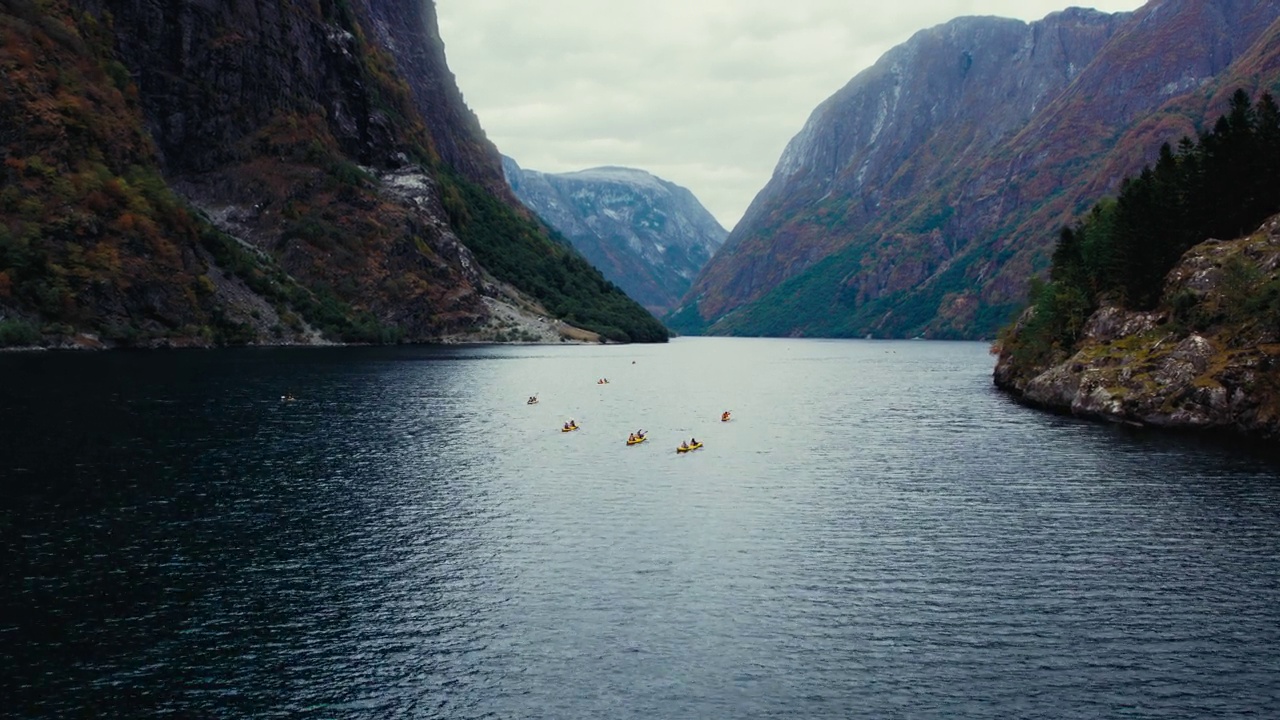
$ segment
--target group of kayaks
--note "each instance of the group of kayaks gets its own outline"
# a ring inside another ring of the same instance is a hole
[[[676,452],[681,454],[698,450],[704,447],[704,443],[691,439],[676,447]],[[629,435],[626,441],[627,446],[639,445],[648,439],[644,431],[638,431]],[[571,419],[560,428],[562,433],[574,432],[580,429],[575,420]],[[727,422],[731,420],[731,412],[726,410],[721,415],[720,422]],[[532,405],[538,403],[538,397],[534,395],[528,397],[527,404]],[[599,378],[596,384],[609,384],[607,378]]]

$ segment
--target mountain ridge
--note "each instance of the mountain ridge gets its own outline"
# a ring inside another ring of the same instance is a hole
[[[1153,157],[1159,145],[1192,131],[1211,104],[1224,105],[1232,87],[1208,99],[1198,97],[1211,82],[1231,76],[1232,63],[1257,51],[1264,84],[1275,82],[1275,54],[1254,47],[1275,28],[1275,9],[1266,3],[1234,0],[1167,0],[1127,14],[1068,9],[1031,23],[993,18],[963,18],[922,31],[888,53],[817,108],[783,154],[776,172],[668,322],[682,332],[796,335],[988,337],[1022,304],[1026,278],[1047,266],[1047,250],[1056,227]],[[1232,40],[1223,40],[1222,25],[1234,23]],[[1142,123],[1159,117],[1155,128]]]

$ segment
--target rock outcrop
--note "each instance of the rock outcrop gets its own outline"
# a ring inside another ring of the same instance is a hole
[[[1280,219],[1277,215],[1248,237],[1227,241],[1210,240],[1189,250],[1168,276],[1162,305],[1153,312],[1136,312],[1105,306],[1091,315],[1080,343],[1044,366],[1021,366],[1005,348],[1000,348],[994,376],[996,385],[1027,403],[1075,415],[1128,423],[1173,428],[1219,430],[1280,439]]]
[[[1045,266],[1055,231],[1093,198],[1114,193],[1119,180],[1153,161],[1161,144],[1195,134],[1197,120],[1223,110],[1228,96],[1242,85],[1251,92],[1280,78],[1280,9],[1266,0],[1158,0],[1132,13],[1107,14],[1075,7],[1032,23],[994,18],[963,18],[917,33],[820,105],[783,153],[774,174],[669,321],[680,331],[773,335],[989,337],[1023,304],[1026,278]]]
[[[523,169],[512,159],[504,158],[505,176],[519,199],[562,235],[613,283],[654,313],[666,313],[687,292],[695,276],[724,242],[727,232],[687,189],[637,169],[606,167],[568,173],[552,174]]]

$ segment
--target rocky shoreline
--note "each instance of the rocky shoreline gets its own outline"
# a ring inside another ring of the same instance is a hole
[[[595,333],[540,315],[513,302],[486,296],[484,302],[489,312],[487,322],[467,331],[432,338],[410,344],[469,345],[492,344],[527,345],[573,345],[606,344],[611,342]],[[56,338],[47,344],[0,347],[0,352],[74,351],[101,351],[118,349],[211,349],[219,346],[201,337],[162,338],[128,345],[113,343],[91,333],[79,333]],[[291,338],[249,343],[243,347],[342,347],[368,345],[361,343],[345,343],[326,340],[316,330]]]
[[[1228,241],[1211,240],[1190,249],[1166,279],[1165,301],[1154,311],[1138,312],[1105,305],[1091,316],[1078,343],[1071,350],[1057,352],[1052,363],[1034,367],[1021,366],[1005,346],[992,348],[999,357],[993,375],[995,385],[1024,404],[1082,417],[1143,426],[1219,432],[1270,440],[1280,439],[1280,326],[1268,311],[1243,315],[1240,297],[1265,301],[1280,280],[1280,215],[1249,237]],[[1013,330],[1014,336],[1031,317],[1025,313]],[[1240,288],[1240,276],[1247,278],[1248,284]]]

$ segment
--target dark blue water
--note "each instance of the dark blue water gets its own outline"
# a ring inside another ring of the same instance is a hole
[[[1280,483],[1273,460],[1236,448],[1079,422],[1017,407],[992,390],[987,349],[979,344],[690,339],[667,346],[300,350],[0,356],[0,561],[0,715],[16,717],[914,718],[1280,717]],[[705,449],[679,456],[673,448],[694,435]],[[641,428],[651,440],[627,448],[627,432]],[[558,432],[571,416],[583,429]]]

